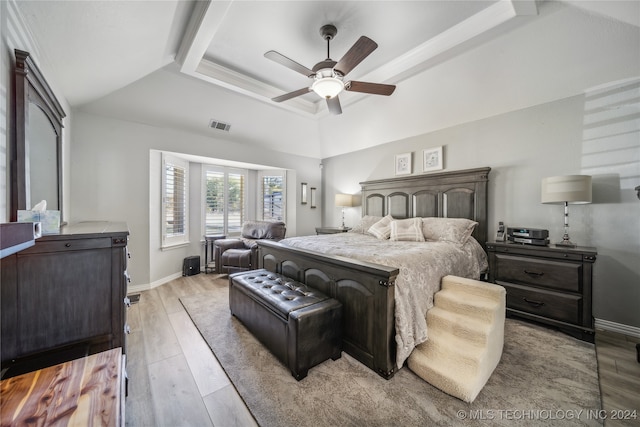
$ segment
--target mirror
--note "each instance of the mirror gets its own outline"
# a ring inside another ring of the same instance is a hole
[[[15,49],[15,116],[12,151],[11,221],[17,221],[17,211],[30,209],[41,200],[47,200],[47,210],[60,210],[62,215],[62,120],[66,116],[48,84],[28,53]]]
[[[58,151],[57,146],[57,136],[46,115],[35,103],[29,103],[29,124],[27,128],[27,139],[29,143],[29,156],[28,169],[31,207],[41,200],[47,200],[47,210],[59,210],[57,176]]]

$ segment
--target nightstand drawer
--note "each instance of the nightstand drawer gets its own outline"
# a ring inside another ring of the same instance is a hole
[[[531,256],[536,257],[543,256],[550,259],[564,260],[581,262],[586,255],[582,253],[576,253],[564,251],[546,246],[525,245],[521,244],[507,243],[508,244],[501,243],[499,247],[497,243],[487,243],[491,245],[491,249],[497,253],[509,254],[515,256]]]
[[[506,300],[508,308],[533,314],[574,324],[580,323],[581,317],[580,308],[582,304],[582,297],[578,295],[564,294],[540,289],[534,290],[530,288],[501,282],[496,282],[505,287],[507,294]]]
[[[496,281],[505,281],[530,284],[543,287],[579,293],[581,292],[581,284],[582,264],[574,263],[553,261],[541,259],[496,254]]]

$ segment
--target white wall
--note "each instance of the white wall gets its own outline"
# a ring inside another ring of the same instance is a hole
[[[614,85],[591,93],[516,111],[360,151],[323,160],[323,185],[330,201],[336,192],[359,193],[359,181],[394,177],[394,154],[413,152],[413,174],[421,174],[420,157],[424,148],[444,146],[445,171],[488,166],[492,168],[489,177],[489,236],[495,235],[498,221],[504,221],[507,226],[530,227],[549,229],[552,241],[561,240],[563,228],[563,208],[559,205],[544,205],[540,203],[540,184],[543,177],[568,174],[587,174],[593,176],[593,204],[570,206],[570,235],[572,240],[582,246],[596,246],[599,255],[594,267],[593,313],[596,318],[640,328],[640,268],[640,203],[633,189],[640,184],[640,119],[635,113],[640,93],[640,79],[625,85]],[[323,211],[323,224],[339,225],[341,211],[328,204]],[[347,208],[347,225],[353,225],[360,215],[361,208]],[[636,106],[620,107],[620,98],[635,100]],[[618,108],[605,107],[607,101],[617,101]]]
[[[159,283],[181,272],[183,257],[198,254],[193,252],[199,250],[199,225],[191,230],[190,236],[197,241],[186,247],[164,251],[160,251],[160,157],[158,151],[165,151],[259,164],[297,171],[291,176],[298,181],[289,184],[299,202],[298,182],[321,183],[319,160],[280,153],[259,151],[240,144],[231,144],[221,139],[208,138],[175,130],[144,125],[90,114],[77,110],[74,115],[73,136],[71,143],[71,209],[73,213],[71,220],[99,220],[126,221],[131,232],[130,239],[132,286],[144,288]],[[296,230],[297,235],[314,233],[314,227],[320,225],[320,209],[311,210],[305,205],[294,203],[295,212],[288,217],[288,221],[296,221],[289,229]],[[200,191],[192,188],[192,195]]]

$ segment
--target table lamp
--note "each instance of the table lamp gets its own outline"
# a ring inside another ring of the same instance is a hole
[[[335,205],[342,208],[342,226],[341,224],[342,229],[345,229],[344,215],[345,207],[352,207],[353,205],[353,199],[352,195],[344,194],[336,194],[335,197]]]
[[[543,178],[541,188],[541,203],[548,204],[564,204],[564,233],[562,242],[556,244],[556,246],[567,247],[575,247],[576,245],[572,243],[569,237],[568,232],[569,225],[568,220],[568,204],[584,204],[591,203],[592,199],[592,180],[591,176],[585,175],[567,175]]]

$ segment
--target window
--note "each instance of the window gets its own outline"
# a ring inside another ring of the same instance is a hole
[[[162,247],[165,247],[188,243],[188,174],[189,166],[186,160],[164,154],[162,160],[163,166],[162,170],[163,174],[162,179]]]
[[[204,233],[207,234],[239,235],[246,216],[246,191],[247,171],[244,170],[210,166],[203,167],[205,192],[204,221],[205,225]]]
[[[284,172],[276,171],[263,171],[259,173],[260,181],[260,204],[262,207],[262,219],[268,221],[284,221],[285,215],[285,185]]]

